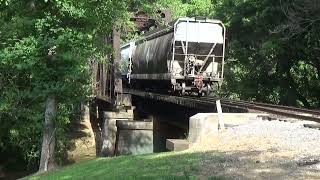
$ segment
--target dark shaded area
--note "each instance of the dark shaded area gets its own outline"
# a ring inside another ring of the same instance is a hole
[[[5,151],[0,150],[0,179],[6,179],[10,180],[11,179],[15,179],[23,177],[29,174],[34,173],[37,171],[37,165],[35,164],[33,165],[28,163],[23,157],[19,156],[22,152],[19,153],[20,150],[15,147],[10,147],[12,148],[9,148]]]
[[[90,123],[95,137],[96,151],[96,156],[102,156],[101,151],[102,143],[103,139],[103,134],[102,134],[104,126],[103,117],[103,112],[108,110],[112,110],[113,108],[111,104],[99,99],[96,99],[91,103],[90,108]]]
[[[210,110],[208,109],[201,109],[189,108],[174,104],[161,101],[156,101],[149,99],[141,98],[133,95],[133,103],[136,107],[135,114],[136,119],[152,119],[154,126],[153,130],[154,140],[154,152],[161,152],[166,151],[166,139],[186,139],[187,137],[189,126],[189,118],[194,115],[201,112],[214,112],[215,109]]]
[[[139,10],[136,9],[134,14],[133,17],[130,18],[130,20],[134,22],[137,28],[137,33],[141,34],[142,32],[146,32],[150,30],[152,28],[156,28],[162,25],[161,24],[159,21],[160,18],[161,19],[166,23],[168,23],[172,21],[172,17],[171,12],[169,9],[163,10],[158,10],[156,11],[157,16],[159,16],[159,18],[158,20],[157,17],[152,17],[146,12]]]

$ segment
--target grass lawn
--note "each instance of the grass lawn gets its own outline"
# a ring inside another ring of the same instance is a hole
[[[58,169],[51,172],[35,176],[25,178],[34,180],[41,179],[94,179],[92,180],[101,179],[166,179],[197,179],[201,172],[202,163],[205,157],[206,159],[205,153],[181,153],[170,152],[166,153],[162,153],[145,155],[131,156],[123,156],[112,158],[98,158],[91,160],[85,161]],[[211,159],[217,163],[224,160],[219,154],[212,154]],[[220,177],[209,177],[209,179],[224,179]]]

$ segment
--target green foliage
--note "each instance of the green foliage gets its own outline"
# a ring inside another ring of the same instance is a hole
[[[224,87],[226,96],[241,99],[245,99],[297,106],[312,107],[320,107],[319,100],[320,95],[319,82],[319,72],[320,74],[319,57],[314,56],[320,52],[316,48],[319,42],[319,21],[313,16],[319,12],[319,6],[311,6],[308,2],[313,0],[304,3],[298,0],[287,1],[271,0],[250,0],[246,1],[238,0],[213,0],[214,5],[213,16],[223,21],[227,25],[228,33],[228,46],[226,70],[226,82]],[[309,24],[303,21],[308,19],[310,20]],[[285,12],[286,9],[291,12]]]
[[[212,10],[212,7],[211,0],[192,0],[188,3],[187,10],[187,16],[192,17],[200,16],[207,17],[211,14]]]
[[[157,0],[155,4],[157,5],[152,5],[154,10],[155,9],[170,9],[172,13],[174,20],[175,18],[184,17],[189,17],[204,16],[204,17],[208,16],[212,14],[213,6],[211,2],[211,0],[165,0]]]
[[[114,26],[121,27],[123,23],[115,24],[116,20],[123,19],[128,19],[129,14],[127,10],[129,1],[87,1],[83,0],[77,1],[56,0],[40,1],[29,0],[25,1],[1,1],[0,8],[0,73],[0,153],[4,153],[16,148],[28,162],[35,165],[40,154],[42,127],[44,119],[44,103],[47,96],[54,95],[58,100],[58,116],[56,120],[58,140],[58,146],[64,146],[64,133],[73,116],[79,113],[74,111],[80,103],[90,98],[90,59],[101,59],[112,50],[98,41],[103,36],[110,34]]]
[[[183,17],[186,16],[186,12],[188,8],[187,4],[184,3],[183,0],[158,0],[155,7],[159,9],[170,9],[173,17],[174,19],[179,17]]]

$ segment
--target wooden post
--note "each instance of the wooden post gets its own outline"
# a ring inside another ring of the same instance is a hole
[[[113,31],[113,46],[114,52],[113,56],[114,72],[114,97],[116,101],[118,95],[121,95],[123,91],[122,88],[122,81],[120,67],[121,54],[120,51],[120,33],[114,26]]]
[[[221,104],[220,100],[218,100],[217,99],[216,104],[218,115],[218,129],[224,130],[225,129],[223,117],[222,111]]]

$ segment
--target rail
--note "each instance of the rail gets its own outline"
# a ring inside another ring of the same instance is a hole
[[[221,103],[222,107],[232,108],[240,110],[255,110],[281,116],[293,118],[301,120],[308,120],[318,122],[320,123],[320,111],[294,107],[279,105],[255,102],[243,101],[238,101],[226,99],[221,99]],[[200,108],[206,108],[208,109],[213,106],[215,107],[215,101],[219,99],[215,97],[202,97],[202,98],[186,96],[175,96],[164,94],[160,94],[152,92],[147,92],[132,90],[126,90],[127,92],[137,96],[141,96],[146,98],[173,103],[180,105],[191,107]]]
[[[221,99],[221,103],[228,105],[235,105],[244,107],[248,109],[256,110],[273,114],[288,117],[305,120],[309,120],[317,122],[320,122],[320,111],[294,107],[288,106],[279,105],[256,102],[252,102],[239,100],[238,101],[226,99]],[[209,101],[216,100],[216,98],[209,97],[205,97],[204,100]]]

